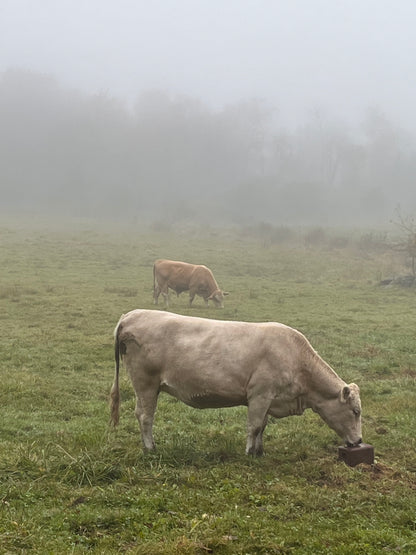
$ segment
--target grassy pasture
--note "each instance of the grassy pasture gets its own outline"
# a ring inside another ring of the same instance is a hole
[[[78,220],[64,224],[4,219],[0,224],[0,380],[0,553],[17,553],[258,554],[368,554],[416,552],[416,341],[416,290],[378,287],[379,279],[401,272],[400,260],[381,248],[371,235],[346,231],[309,243],[302,231],[274,237],[206,228],[164,230],[128,225],[108,226]],[[340,440],[314,413],[270,422],[264,435],[266,456],[256,460],[244,455],[246,408],[196,411],[167,396],[160,396],[155,425],[157,454],[143,454],[134,413],[134,393],[123,372],[121,422],[117,430],[109,429],[107,400],[113,377],[113,330],[120,314],[136,307],[152,308],[152,263],[157,256],[205,263],[212,268],[219,284],[230,293],[224,309],[206,308],[200,298],[188,309],[186,294],[171,299],[172,312],[224,319],[281,321],[302,331],[343,379],[359,383],[362,392],[364,441],[375,445],[375,466],[361,465],[352,469],[336,459]]]

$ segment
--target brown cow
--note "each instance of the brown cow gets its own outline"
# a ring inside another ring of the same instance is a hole
[[[196,294],[202,297],[208,307],[208,301],[212,300],[216,306],[223,308],[223,296],[229,294],[220,290],[212,272],[209,268],[203,265],[196,265],[184,262],[160,259],[155,261],[153,268],[154,286],[154,302],[157,306],[160,293],[162,293],[167,308],[169,306],[168,289],[172,289],[178,295],[185,291],[189,291],[189,305],[190,307]]]

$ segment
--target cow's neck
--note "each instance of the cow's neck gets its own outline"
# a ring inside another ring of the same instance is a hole
[[[345,383],[327,363],[315,352],[311,355],[305,370],[307,378],[307,404],[313,409],[324,399],[334,398],[338,396]]]

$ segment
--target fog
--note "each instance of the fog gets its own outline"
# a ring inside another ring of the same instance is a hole
[[[153,2],[94,0],[0,0],[0,185],[3,211],[64,214],[62,215],[168,222],[246,223],[356,225],[388,223],[399,205],[407,213],[416,212],[416,105],[414,98],[416,35],[414,31],[416,5],[413,1],[362,0],[358,1],[308,0],[278,1],[254,0],[166,0]]]

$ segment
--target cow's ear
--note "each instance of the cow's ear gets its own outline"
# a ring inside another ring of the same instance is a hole
[[[347,400],[350,395],[351,390],[350,390],[349,386],[344,386],[344,388],[342,390],[342,398],[345,402]]]

